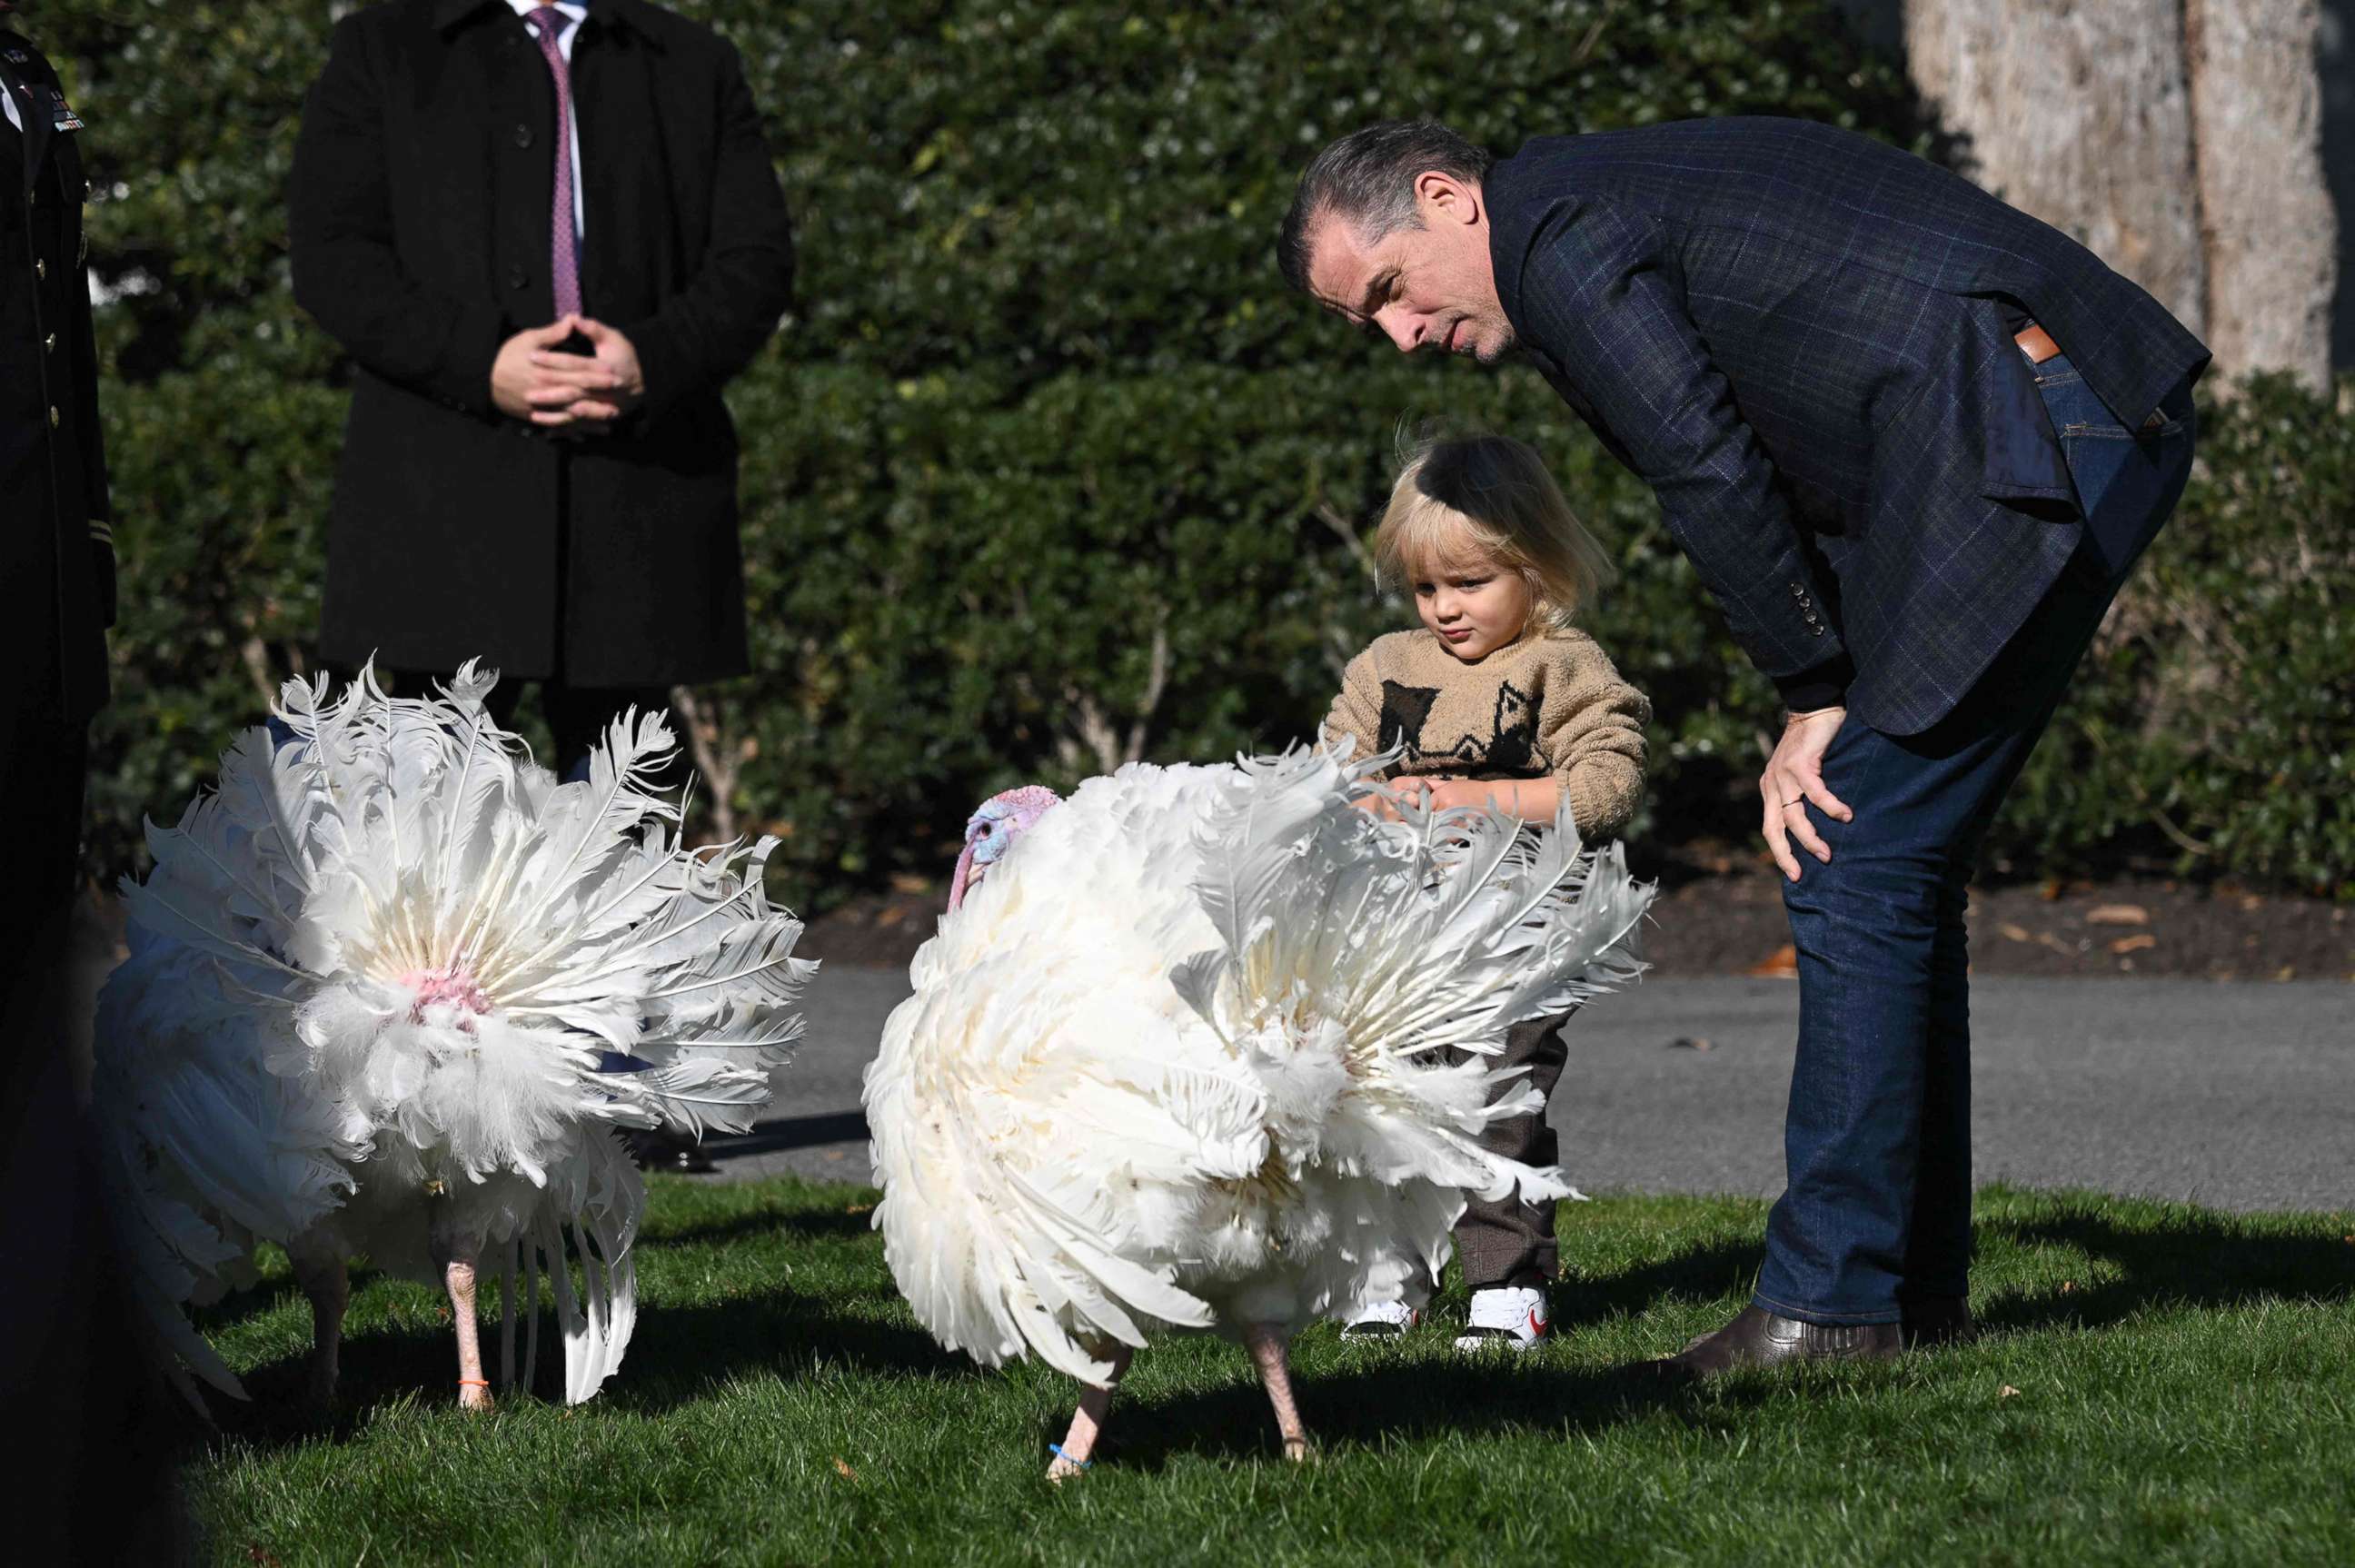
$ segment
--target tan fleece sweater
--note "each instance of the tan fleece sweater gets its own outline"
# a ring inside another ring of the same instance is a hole
[[[1595,641],[1576,630],[1528,636],[1470,665],[1455,657],[1427,628],[1384,635],[1351,662],[1325,725],[1329,733],[1352,735],[1361,756],[1404,743],[1403,753],[1381,776],[1444,776],[1484,780],[1558,776],[1582,837],[1592,842],[1621,834],[1640,801],[1646,753],[1645,729],[1651,714],[1647,699],[1622,678]]]

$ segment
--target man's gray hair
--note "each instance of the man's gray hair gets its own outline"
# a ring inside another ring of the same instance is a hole
[[[1482,184],[1493,161],[1491,154],[1445,125],[1431,121],[1388,121],[1361,128],[1327,145],[1303,172],[1276,247],[1279,268],[1289,287],[1307,291],[1311,231],[1329,217],[1348,221],[1360,243],[1370,244],[1403,229],[1422,228],[1413,187],[1416,177],[1433,170],[1469,183]]]

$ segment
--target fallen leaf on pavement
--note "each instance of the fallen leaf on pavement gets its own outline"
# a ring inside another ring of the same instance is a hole
[[[2088,912],[2084,917],[2087,923],[2098,925],[2108,924],[2145,925],[2150,923],[2149,913],[2143,906],[2125,903],[2101,904]]]
[[[1746,973],[1753,977],[1797,978],[1796,957],[1795,946],[1785,944],[1766,959],[1750,967]]]
[[[1998,929],[2001,934],[2009,940],[2017,942],[2027,942],[2031,940],[2030,933],[2023,927],[2012,923],[2006,922],[1999,924]]]
[[[2122,955],[2151,948],[2157,945],[2157,938],[2149,933],[2139,933],[2120,939],[2109,944],[2109,950],[2114,954]]]
[[[1707,1051],[1713,1049],[1713,1042],[1708,1039],[1693,1037],[1681,1037],[1670,1041],[1670,1049],[1687,1049],[1699,1051]]]

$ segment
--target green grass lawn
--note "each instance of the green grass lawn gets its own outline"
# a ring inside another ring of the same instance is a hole
[[[1977,1345],[1881,1365],[1747,1376],[1702,1391],[1669,1392],[1614,1369],[1672,1349],[1736,1308],[1757,1265],[1764,1205],[1750,1200],[1623,1197],[1562,1208],[1566,1280],[1552,1343],[1517,1362],[1465,1362],[1448,1345],[1461,1292],[1406,1339],[1368,1352],[1320,1328],[1295,1345],[1296,1379],[1319,1462],[1289,1467],[1242,1349],[1212,1339],[1173,1339],[1141,1354],[1114,1413],[1111,1447],[1093,1473],[1059,1489],[1043,1482],[1044,1443],[1068,1421],[1074,1385],[1037,1367],[988,1373],[939,1349],[904,1311],[868,1225],[871,1191],[783,1181],[726,1187],[658,1179],[640,1250],[641,1316],[624,1368],[592,1403],[571,1409],[512,1395],[488,1418],[457,1413],[446,1307],[434,1292],[357,1275],[337,1410],[313,1416],[298,1404],[309,1317],[280,1259],[263,1285],[208,1311],[205,1325],[255,1394],[188,1469],[190,1503],[222,1563],[808,1563],[837,1561],[1086,1563],[1465,1562],[1469,1563],[2355,1563],[2355,1214],[2236,1218],[2179,1207],[1993,1189],[1983,1195],[1977,1307],[1991,1332]]]

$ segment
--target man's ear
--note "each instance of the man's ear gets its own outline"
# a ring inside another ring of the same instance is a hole
[[[1479,188],[1439,170],[1427,170],[1417,176],[1413,187],[1417,207],[1427,227],[1438,227],[1449,223],[1468,225],[1480,221],[1482,205]]]

